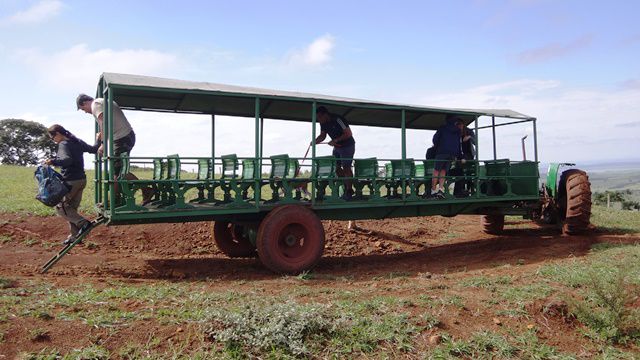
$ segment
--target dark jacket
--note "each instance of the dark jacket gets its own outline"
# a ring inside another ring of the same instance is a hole
[[[460,130],[455,125],[455,121],[447,121],[447,123],[439,128],[433,137],[433,143],[436,147],[436,155],[440,155],[444,154],[453,156],[457,158],[461,158]]]
[[[64,180],[68,181],[84,179],[86,178],[84,167],[83,153],[86,152],[96,154],[99,145],[90,146],[80,139],[74,138],[69,139],[59,143],[56,158],[52,161],[52,165],[61,167],[61,174]]]
[[[476,143],[474,131],[468,128],[466,126],[463,131],[464,136],[471,136],[471,138],[467,141],[462,140],[461,145],[462,155],[464,159],[469,160],[473,160],[475,157],[475,141]]]

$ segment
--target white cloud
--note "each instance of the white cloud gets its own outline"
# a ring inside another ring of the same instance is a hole
[[[589,46],[592,43],[593,37],[592,35],[585,35],[566,43],[553,43],[540,47],[523,51],[517,55],[517,63],[524,64],[541,63],[553,59],[569,55]]]
[[[471,88],[452,94],[424,97],[419,102],[435,106],[460,107],[462,103],[467,108],[508,108],[537,118],[538,144],[540,159],[544,161],[577,161],[611,159],[638,158],[637,133],[620,131],[626,124],[640,119],[640,92],[631,90],[619,91],[609,91],[605,89],[574,89],[564,87],[562,83],[552,80],[519,80]],[[529,131],[529,124],[500,127],[498,133],[498,156],[519,158],[519,138]],[[481,157],[485,158],[490,156],[491,140],[490,131],[484,130],[485,136],[481,139]],[[529,139],[531,148],[527,154],[532,154],[532,139]]]
[[[300,65],[307,66],[322,66],[328,64],[332,58],[332,53],[335,46],[335,40],[333,36],[329,34],[326,34],[316,39],[304,49],[292,51],[287,57],[289,65],[300,66]]]
[[[63,2],[56,0],[43,0],[24,10],[16,13],[4,19],[1,23],[12,24],[27,24],[38,23],[54,17],[60,12],[63,6]]]
[[[58,89],[73,89],[77,90],[94,88],[101,73],[106,72],[116,72],[161,76],[176,68],[178,60],[175,55],[154,50],[140,49],[125,49],[121,50],[105,49],[92,50],[85,44],[78,44],[66,50],[51,54],[44,54],[37,50],[23,50],[18,52],[14,58],[33,68],[39,76],[39,80],[45,85]]]

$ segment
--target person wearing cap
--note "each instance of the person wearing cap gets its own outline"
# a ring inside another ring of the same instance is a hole
[[[439,198],[444,198],[444,188],[445,178],[451,166],[451,162],[461,157],[461,131],[459,127],[462,123],[461,119],[451,114],[446,116],[446,123],[437,130],[433,137],[433,143],[436,148],[435,160],[430,197]]]
[[[327,144],[334,147],[332,154],[338,159],[336,165],[336,174],[340,177],[345,177],[345,192],[342,199],[350,200],[353,195],[352,182],[353,173],[351,167],[355,151],[355,141],[348,123],[344,117],[329,112],[325,106],[319,106],[316,111],[317,119],[321,127],[321,132],[315,140],[316,145],[324,140],[328,134],[332,140]]]
[[[113,140],[114,156],[118,157],[123,153],[130,153],[135,144],[135,134],[131,126],[120,107],[113,101]],[[97,153],[102,156],[104,149],[104,144],[102,141],[104,138],[104,98],[99,98],[95,99],[87,94],[79,94],[76,101],[77,109],[93,115],[95,120],[99,126],[99,132],[96,137],[96,142],[101,144]],[[114,163],[114,174],[119,174],[122,166],[121,160],[117,159]]]

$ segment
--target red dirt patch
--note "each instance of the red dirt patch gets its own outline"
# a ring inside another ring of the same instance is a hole
[[[314,272],[320,276],[350,278],[347,283],[319,280],[308,286],[325,286],[351,288],[359,286],[377,288],[387,296],[414,296],[405,291],[386,288],[380,278],[395,273],[409,278],[416,277],[433,279],[434,286],[448,287],[470,277],[508,274],[515,277],[535,266],[568,258],[585,255],[595,242],[633,243],[640,241],[639,235],[610,235],[594,232],[582,236],[562,237],[557,228],[539,226],[527,221],[509,222],[502,236],[486,235],[481,230],[479,216],[460,216],[455,218],[433,217],[391,219],[375,221],[357,221],[361,231],[348,231],[346,221],[325,221],[326,247],[324,255]],[[258,259],[229,259],[217,250],[212,239],[212,224],[205,222],[178,224],[157,224],[95,228],[82,245],[76,247],[44,276],[39,274],[40,267],[59,249],[67,231],[66,225],[61,218],[10,214],[0,214],[0,277],[17,279],[18,283],[27,279],[50,282],[57,286],[69,286],[81,283],[103,286],[105,279],[144,283],[164,279],[216,279],[212,287],[224,289],[234,280],[272,280],[279,278],[261,265]],[[57,319],[26,319],[17,317],[9,319],[10,329],[4,332],[5,341],[0,344],[0,354],[16,355],[18,351],[38,351],[52,345],[63,353],[75,348],[97,344],[112,349],[121,349],[131,342],[141,344],[148,340],[149,334],[184,341],[188,329],[177,330],[175,325],[159,325],[152,320],[134,324],[115,332]],[[492,311],[474,298],[477,289],[469,288],[464,295],[468,300],[463,308],[452,307],[439,318],[441,322],[437,328],[420,335],[426,339],[442,330],[460,338],[483,329],[496,331],[508,327],[525,331],[533,327],[538,336],[568,352],[581,346],[576,340],[575,324],[565,319],[561,305],[550,307],[559,314],[544,311],[544,302],[536,302],[526,309],[533,316],[526,324],[517,319],[499,318],[496,324]],[[286,292],[289,285],[273,281],[262,281],[260,286],[268,293]],[[39,331],[47,334],[35,342],[30,338]],[[126,310],[135,311],[138,304],[125,304]],[[499,265],[515,265],[506,270]]]

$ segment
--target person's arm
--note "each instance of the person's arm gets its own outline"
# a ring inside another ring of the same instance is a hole
[[[83,152],[92,153],[92,154],[96,154],[98,150],[101,145],[100,143],[95,144],[92,146],[87,144],[87,143],[80,139],[78,139],[78,141],[80,145]]]
[[[437,130],[432,139],[432,141],[433,145],[437,148],[438,147],[441,135],[441,131],[439,130]]]
[[[66,167],[70,166],[73,162],[70,151],[68,147],[67,143],[60,143],[58,147],[57,154],[55,158],[51,159],[49,165],[57,166],[62,167]]]
[[[324,141],[327,135],[327,132],[325,131],[321,131],[320,135],[315,139],[315,144],[322,143],[320,142]]]
[[[347,126],[347,127],[343,129],[343,134],[336,138],[331,141],[335,143],[340,142],[349,139],[351,136],[352,138],[352,132],[350,128],[350,127]]]
[[[476,141],[474,132],[470,129],[466,129],[465,136],[463,137],[463,141],[471,141],[475,146]]]

